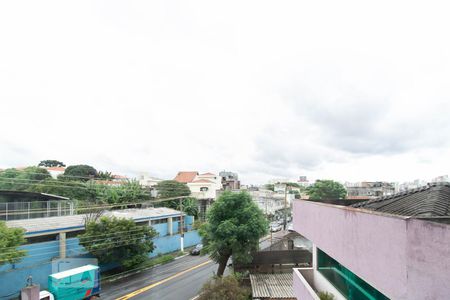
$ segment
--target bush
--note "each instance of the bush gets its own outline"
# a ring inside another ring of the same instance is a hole
[[[322,300],[331,300],[335,299],[335,297],[332,293],[326,292],[321,291],[321,292],[318,293],[319,298]]]
[[[239,281],[234,275],[230,275],[225,277],[217,277],[211,280],[204,285],[201,290],[198,300],[245,300],[250,298],[251,294],[250,288],[241,287]]]

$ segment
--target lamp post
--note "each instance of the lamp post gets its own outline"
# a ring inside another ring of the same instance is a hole
[[[180,219],[180,251],[183,252],[184,252],[184,226],[183,211],[183,207],[182,198],[179,199],[180,203],[180,212],[181,210]]]

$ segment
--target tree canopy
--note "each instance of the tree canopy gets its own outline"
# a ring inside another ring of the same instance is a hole
[[[241,286],[238,279],[233,275],[229,275],[222,278],[214,278],[208,281],[202,288],[199,295],[198,300],[246,300],[250,298],[251,293],[250,289]]]
[[[183,196],[188,196],[192,193],[187,185],[188,184],[178,182],[174,180],[166,180],[159,182],[155,187],[158,193],[158,197],[161,198],[169,198]]]
[[[78,236],[80,240],[80,244],[89,252],[98,259],[100,263],[118,262],[123,268],[130,268],[145,262],[148,258],[148,254],[154,250],[154,246],[152,239],[158,234],[151,226],[141,226],[136,224],[133,220],[121,218],[109,217],[103,216],[97,222],[93,221],[87,223],[85,233]]]
[[[67,167],[63,175],[58,176],[62,179],[68,180],[87,181],[89,180],[97,177],[97,171],[94,167],[87,165],[74,165]]]
[[[317,180],[315,183],[307,188],[306,191],[309,196],[309,199],[313,200],[332,199],[345,199],[347,192],[344,186],[338,182],[331,180]]]
[[[209,253],[211,258],[219,264],[217,275],[222,276],[230,256],[233,256],[233,263],[246,263],[252,260],[252,252],[257,251],[259,244],[259,239],[267,233],[268,229],[268,222],[261,211],[248,193],[243,192],[239,193],[225,192],[214,202],[207,214],[207,222],[200,228],[200,234],[203,238],[204,252]]]
[[[20,228],[8,228],[3,221],[0,221],[0,266],[7,263],[15,263],[21,260],[26,254],[26,250],[19,250],[18,246],[22,245],[25,241],[24,234],[24,230]]]
[[[64,163],[57,160],[43,160],[37,165],[40,167],[65,167],[66,165]]]

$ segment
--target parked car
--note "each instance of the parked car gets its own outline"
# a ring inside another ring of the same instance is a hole
[[[271,232],[275,232],[280,231],[282,230],[282,226],[278,224],[272,224],[270,230]]]
[[[293,232],[294,230],[293,225],[291,222],[288,226],[288,228],[287,228],[289,232]]]
[[[201,244],[197,244],[194,249],[193,248],[190,252],[191,255],[199,255],[203,247],[203,245]]]

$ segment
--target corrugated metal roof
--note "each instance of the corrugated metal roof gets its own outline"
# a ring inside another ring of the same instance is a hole
[[[450,216],[450,184],[446,183],[436,183],[416,189],[411,190],[388,196],[386,196],[363,202],[353,204],[352,207],[405,216],[418,217],[437,217]]]
[[[55,217],[50,217],[30,219],[7,221],[6,224],[9,227],[19,227],[25,229],[27,234],[34,234],[46,232],[61,231],[71,229],[76,230],[74,229],[84,228],[85,218],[86,214],[80,214],[76,215],[72,215]],[[108,211],[104,212],[103,216],[112,216],[122,218],[132,219],[136,221],[163,218],[172,215],[179,215],[181,211],[163,207],[158,208],[130,209]]]
[[[250,274],[250,278],[252,287],[252,298],[259,298],[278,299],[282,298],[291,299],[295,299],[295,295],[293,289],[293,273],[287,273],[285,274]]]

